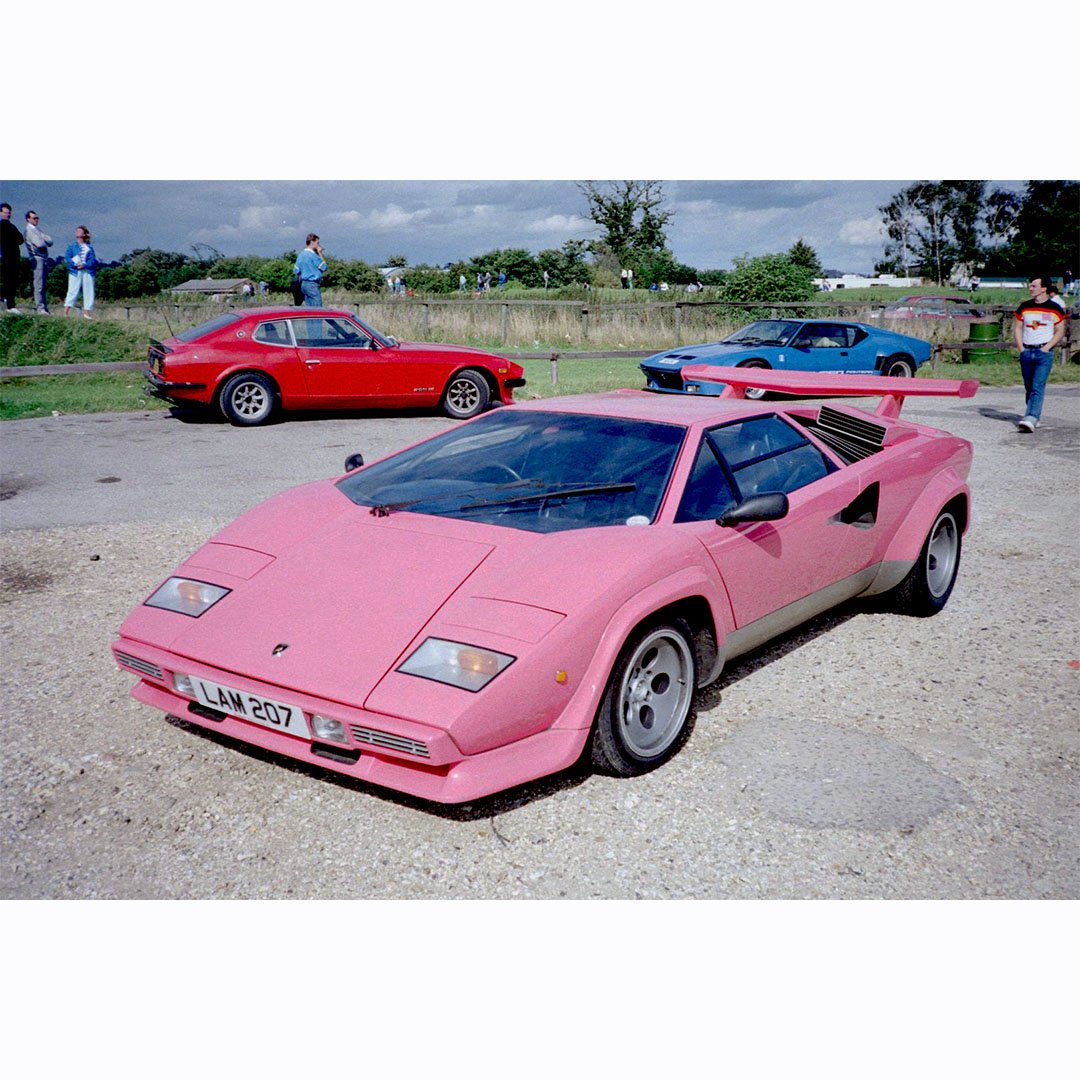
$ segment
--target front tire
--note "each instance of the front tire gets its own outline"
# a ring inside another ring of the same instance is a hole
[[[907,357],[898,355],[887,358],[883,366],[882,372],[887,377],[914,377],[914,366],[911,360]]]
[[[254,426],[266,422],[273,413],[276,403],[276,388],[269,378],[258,373],[241,373],[230,378],[222,388],[219,401],[222,413],[233,425]]]
[[[768,395],[764,389],[747,387],[744,392],[745,398],[753,400],[762,400]],[[759,360],[752,360],[743,364],[737,365],[741,368],[750,368],[768,370],[769,366],[766,362]]]
[[[646,624],[628,639],[613,670],[594,724],[590,755],[594,768],[604,773],[624,777],[640,775],[661,765],[677,752],[687,735],[696,678],[696,658],[691,630],[682,619],[674,619]]]
[[[443,399],[443,410],[449,418],[461,420],[476,416],[486,408],[490,400],[490,389],[484,377],[472,369],[466,369],[454,375],[446,386]]]
[[[942,610],[951,594],[957,576],[961,553],[962,539],[958,523],[951,511],[943,511],[938,516],[926,539],[915,564],[893,593],[891,607],[897,613],[917,617],[930,617]]]

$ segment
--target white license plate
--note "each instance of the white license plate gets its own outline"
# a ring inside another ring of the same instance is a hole
[[[198,702],[225,713],[275,730],[310,739],[311,735],[307,719],[302,710],[295,706],[276,701],[224,686],[195,677],[190,677]]]

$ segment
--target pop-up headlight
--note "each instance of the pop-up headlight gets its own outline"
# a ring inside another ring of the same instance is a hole
[[[164,609],[197,618],[230,592],[228,588],[183,578],[174,577],[169,579],[149,598],[145,602],[146,606]]]
[[[429,637],[397,670],[401,672],[444,683],[473,692],[479,691],[515,661],[515,657],[475,646]]]

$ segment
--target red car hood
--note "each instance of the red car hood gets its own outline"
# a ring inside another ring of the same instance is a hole
[[[405,650],[416,634],[492,550],[487,544],[442,537],[434,545],[432,536],[366,521],[353,511],[294,545],[197,620],[189,620],[170,645],[172,651],[207,664],[336,700],[358,704]],[[281,643],[289,647],[275,657],[272,651]],[[282,524],[303,528],[296,521]]]
[[[404,353],[421,353],[443,355],[463,355],[473,357],[481,357],[494,362],[505,362],[501,358],[483,350],[463,346],[448,344],[409,342],[398,342],[396,349]]]

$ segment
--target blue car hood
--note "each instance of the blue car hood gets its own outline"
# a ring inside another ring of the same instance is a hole
[[[720,342],[675,348],[653,355],[642,361],[641,367],[656,365],[669,370],[681,368],[682,364],[719,361],[725,366],[730,366],[729,361],[745,357],[760,356],[764,352],[774,351],[775,346],[756,346],[750,347],[740,344],[731,344]]]

